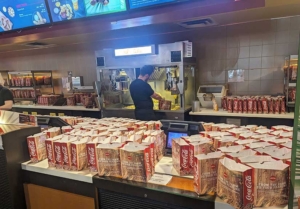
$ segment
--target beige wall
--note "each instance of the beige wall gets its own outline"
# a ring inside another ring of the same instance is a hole
[[[291,54],[297,54],[299,41],[300,17],[289,18],[221,27],[199,29],[187,32],[174,33],[157,35],[151,35],[138,38],[140,42],[159,44],[183,40],[188,40],[193,41],[198,62],[197,84],[222,84],[227,82],[227,70],[232,69],[245,69],[245,83],[230,83],[230,92],[234,94],[274,94],[283,92],[283,73],[282,68],[284,64],[284,58]],[[53,70],[57,72],[55,76],[60,82],[59,77],[67,75],[67,71],[73,71],[73,75],[78,76],[84,76],[84,81],[85,85],[91,85],[96,77],[94,51],[102,48],[111,46],[114,47],[121,43],[131,42],[137,39],[136,37],[121,40],[92,43],[83,45],[75,45],[67,47],[58,47],[46,49],[16,52],[0,54],[0,71],[41,70]],[[58,89],[55,93],[60,93]]]

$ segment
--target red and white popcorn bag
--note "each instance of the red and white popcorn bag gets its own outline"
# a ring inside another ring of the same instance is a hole
[[[291,141],[281,144],[280,145],[281,148],[286,147],[284,148],[292,149],[292,141]]]
[[[151,167],[150,148],[142,145],[125,145],[124,147],[120,149],[121,168],[122,172],[122,178],[124,179],[142,182],[147,182],[151,177],[152,172]]]
[[[62,134],[72,131],[74,129],[70,126],[65,126],[61,127]]]
[[[235,161],[225,157],[225,158],[219,160],[218,172],[217,187],[217,195],[224,201],[232,206],[237,209],[249,209],[253,208],[253,178],[252,173],[253,169],[251,167],[235,162]]]
[[[274,144],[273,146],[263,147],[258,148],[254,149],[257,153],[259,155],[266,155],[267,152],[277,150],[278,149]]]
[[[122,177],[121,167],[120,152],[120,148],[124,145],[122,144],[116,143],[114,144],[100,144],[97,146],[98,166],[98,172],[99,176],[107,176]]]
[[[282,138],[288,138],[292,139],[293,137],[293,132],[284,132],[280,134],[279,137]]]
[[[275,130],[277,131],[273,131],[268,134],[275,136],[281,136],[279,135],[285,131],[281,130]]]
[[[268,162],[277,161],[272,158],[272,157],[264,155],[256,155],[252,156],[247,156],[239,157],[238,160],[239,163],[244,163],[242,164],[251,163],[261,163]]]
[[[48,162],[49,167],[55,167],[55,153],[54,142],[61,139],[63,136],[64,135],[60,135],[52,138],[49,138],[45,140],[46,150],[47,154]]]
[[[71,145],[71,170],[78,171],[80,171],[87,168],[87,151],[86,144],[90,139],[89,137],[85,137],[79,141],[72,142]]]
[[[45,133],[40,133],[32,136],[27,137],[27,143],[31,162],[35,163],[43,160],[47,158],[46,148],[45,141],[47,137]]]
[[[201,141],[212,140],[206,137],[204,137],[200,135],[193,135],[191,136],[184,136],[180,137],[183,139],[188,143],[199,142]]]
[[[293,132],[293,127],[291,127],[287,126],[283,128],[284,131],[289,132]]]
[[[241,136],[239,135],[248,131],[248,130],[244,128],[235,128],[228,131],[228,132],[232,134],[234,137],[238,138]]]
[[[196,142],[189,143],[189,161],[191,174],[193,172],[194,160],[194,156],[201,154],[205,154],[213,152],[214,150],[212,146],[212,140],[208,139],[205,140]]]
[[[253,168],[254,190],[254,207],[265,207],[280,206],[288,204],[289,196],[289,166],[281,161],[272,161],[274,162],[256,163],[246,164]]]
[[[223,155],[223,153],[219,152],[215,152],[213,153],[203,154],[197,155],[195,156],[193,170],[194,168],[194,187],[195,191],[198,195],[202,195],[207,194],[214,195],[216,191],[218,170],[219,160]]]
[[[245,125],[247,126],[242,126],[239,128],[244,128],[249,130],[253,132],[256,131],[256,130],[258,126],[256,125]]]
[[[180,176],[189,175],[190,173],[189,154],[190,154],[189,149],[189,144],[185,141],[182,139],[173,139],[172,144],[172,157],[173,165],[175,169]]]
[[[252,139],[254,139],[258,141],[261,141],[265,138],[267,138],[271,136],[268,134],[254,134],[256,135],[252,135],[251,138]]]
[[[256,135],[258,135],[252,132],[243,132],[245,133],[241,133],[239,136],[239,139],[245,140],[243,139],[250,139],[252,136]]]
[[[290,126],[282,125],[275,125],[277,126],[272,126],[271,129],[275,131],[281,130],[285,130],[284,129],[289,127]]]
[[[268,133],[272,132],[272,130],[264,128],[262,129],[258,129],[254,132],[256,133],[263,134],[270,134]]]
[[[52,138],[61,134],[61,129],[58,127],[55,127],[48,129],[46,132],[48,138]]]
[[[245,140],[236,140],[234,143],[234,145],[237,145],[250,146],[248,145],[252,143],[256,141],[253,139],[247,139]]]
[[[213,123],[204,123],[202,124],[205,131],[208,132],[212,131],[212,126],[215,124]]]
[[[65,140],[64,139],[60,141],[61,150],[62,154],[62,165],[64,170],[71,170],[71,143],[77,141],[78,139],[77,137],[73,137],[73,138]]]
[[[215,137],[214,140],[214,148],[217,149],[220,147],[230,146],[234,145],[234,142],[238,139],[233,136],[225,136],[223,137]]]
[[[274,145],[268,142],[254,142],[256,143],[252,143],[246,146],[246,148],[253,149],[262,148],[270,146],[272,146]]]
[[[97,139],[92,141],[86,144],[87,154],[87,161],[88,167],[90,172],[98,172],[98,160],[96,148],[98,144],[98,140]]]
[[[235,146],[223,147],[218,148],[218,150],[224,153],[236,153],[240,152],[246,148],[242,145],[233,145]]]
[[[250,149],[246,149],[248,150],[243,150],[236,153],[226,153],[225,157],[226,155],[226,157],[231,159],[235,161],[238,161],[238,158],[243,157],[253,156],[256,155],[257,152]]]

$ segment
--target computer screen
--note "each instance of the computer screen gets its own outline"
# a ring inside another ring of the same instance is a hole
[[[183,137],[181,136],[185,136],[189,135],[187,133],[173,132],[169,131],[171,132],[168,132],[167,143],[167,148],[171,149],[172,147],[172,140],[178,138]]]

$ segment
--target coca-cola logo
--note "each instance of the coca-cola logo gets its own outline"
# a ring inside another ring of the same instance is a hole
[[[132,156],[128,156],[127,158],[128,160],[132,160]]]
[[[146,167],[148,172],[150,173],[151,172],[150,167],[150,161],[149,154],[147,153],[145,153],[146,163]]]
[[[63,162],[68,163],[69,161],[68,153],[67,148],[67,147],[62,146],[63,160]]]
[[[33,141],[29,141],[28,145],[29,149],[29,150],[31,157],[35,157],[36,155],[36,151],[35,142]]]
[[[198,163],[199,162],[195,161],[194,166],[194,180],[197,184],[199,180],[198,166]]]
[[[77,166],[77,152],[76,147],[72,147],[71,149],[72,155],[72,164],[76,166]]]
[[[194,151],[191,147],[190,152],[190,162],[192,166],[194,155]]]
[[[211,166],[212,169],[215,169],[216,167],[215,163],[214,165],[213,163]]]
[[[106,152],[105,155],[107,157],[111,156],[110,155],[110,153]]]
[[[245,180],[246,192],[246,199],[250,201],[252,201],[252,180],[251,176],[246,176]]]
[[[93,165],[95,164],[95,152],[94,148],[89,147],[88,150],[89,163]]]
[[[48,156],[48,160],[52,161],[53,159],[52,148],[51,144],[47,144],[46,147]]]
[[[188,150],[182,150],[182,167],[186,169],[187,167],[188,169]]]
[[[61,162],[61,153],[60,146],[55,146],[56,160],[57,162]]]
[[[270,179],[272,181],[276,181],[276,177],[275,176],[271,176]]]

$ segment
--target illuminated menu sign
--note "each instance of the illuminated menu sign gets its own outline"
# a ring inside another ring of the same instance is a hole
[[[0,32],[7,31],[24,28],[34,26],[42,25],[50,22],[49,16],[47,10],[44,0],[0,0]]]
[[[167,3],[174,2],[177,0],[129,0],[129,5],[130,9],[133,9],[145,7],[156,5]]]
[[[126,0],[85,0],[85,4],[86,10],[88,16],[97,15],[99,15],[113,13],[124,11],[126,11]]]
[[[48,2],[53,22],[56,22],[80,18],[90,16],[106,14],[119,12],[127,10],[126,5],[126,0],[48,0]]]
[[[150,46],[136,47],[132,48],[116,49],[114,51],[116,57],[125,56],[143,55],[145,55],[154,54],[155,52],[154,45],[152,45]]]
[[[81,18],[86,16],[85,5],[84,0],[48,0],[49,7],[53,22],[57,22],[61,21],[74,19]]]

